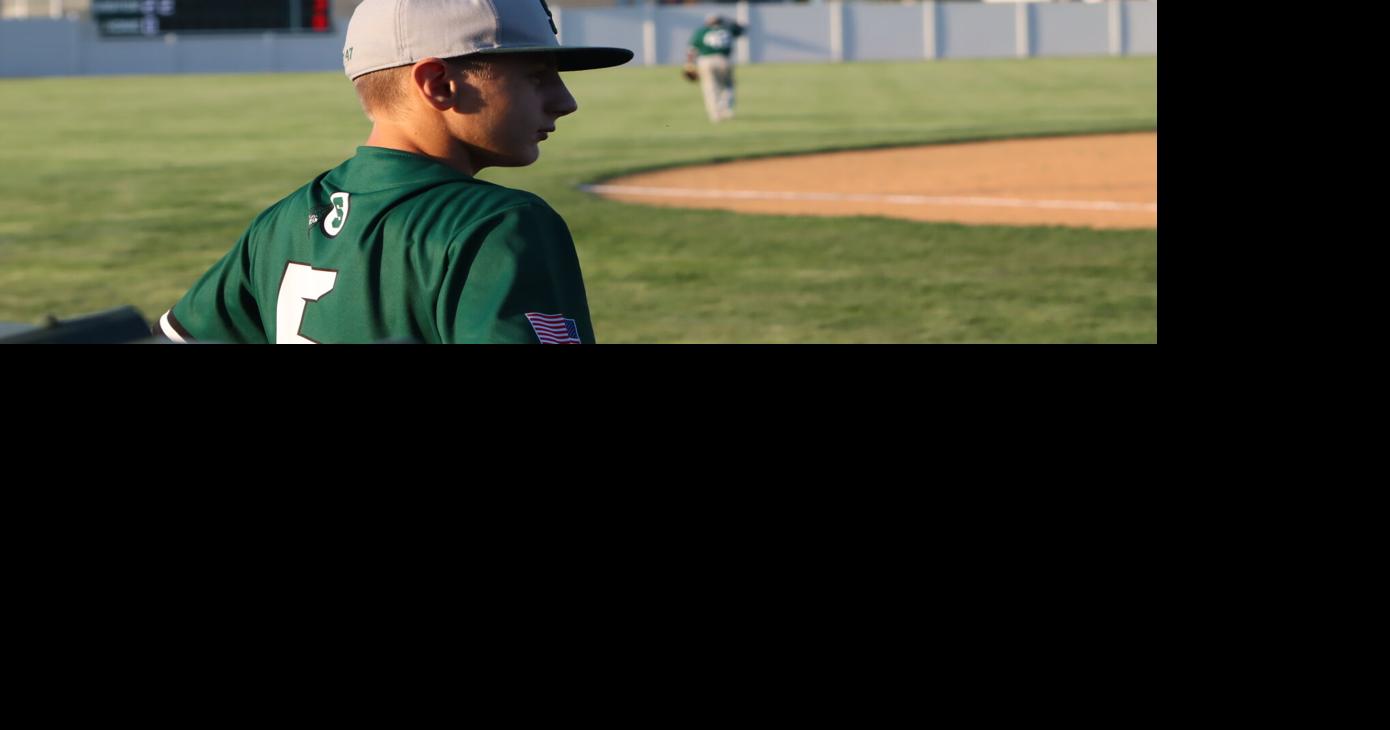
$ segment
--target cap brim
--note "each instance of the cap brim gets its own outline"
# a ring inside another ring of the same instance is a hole
[[[625,64],[633,58],[635,54],[631,50],[613,47],[529,46],[531,47],[508,47],[481,50],[469,55],[484,55],[526,53],[554,53],[558,71],[571,71],[607,68]]]

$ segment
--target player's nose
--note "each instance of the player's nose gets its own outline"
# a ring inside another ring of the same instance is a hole
[[[557,117],[564,116],[578,111],[578,105],[576,100],[564,84],[560,82],[554,87],[554,91],[548,99],[547,111]]]

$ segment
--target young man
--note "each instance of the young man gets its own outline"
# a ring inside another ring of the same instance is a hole
[[[365,0],[355,10],[346,33],[344,67],[374,128],[355,156],[317,178],[259,215],[229,253],[211,269],[156,324],[155,331],[179,342],[270,343],[368,343],[388,340],[430,343],[593,343],[595,339],[576,251],[565,221],[538,196],[478,180],[474,174],[489,166],[526,166],[538,160],[540,143],[556,130],[556,120],[578,110],[558,72],[622,65],[634,55],[627,49],[561,47],[545,0]]]
[[[744,34],[746,27],[717,14],[711,14],[706,17],[705,25],[697,29],[692,36],[687,51],[687,67],[696,67],[702,90],[706,111],[711,122],[715,123],[734,118],[734,76],[731,55],[735,38]]]

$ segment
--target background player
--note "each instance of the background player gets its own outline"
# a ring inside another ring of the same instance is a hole
[[[567,225],[551,207],[535,195],[479,180],[473,175],[489,166],[527,166],[539,158],[539,143],[556,131],[556,120],[579,108],[557,72],[618,66],[633,58],[630,49],[561,46],[545,0],[501,0],[479,4],[462,0],[366,0],[355,9],[347,31],[342,60],[374,129],[354,157],[321,175],[259,215],[228,254],[211,268],[154,327],[172,340],[244,343],[353,343],[405,338],[427,343],[593,343],[595,339],[577,255]]]
[[[734,114],[734,76],[731,55],[735,38],[744,34],[745,26],[716,14],[709,14],[704,25],[697,29],[692,36],[687,51],[687,66],[694,64],[698,73],[706,110],[710,121],[715,123],[732,118]]]

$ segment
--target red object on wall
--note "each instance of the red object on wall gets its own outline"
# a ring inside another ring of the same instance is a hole
[[[316,31],[321,32],[327,31],[329,27],[329,4],[328,0],[314,0],[311,18],[311,28]]]

